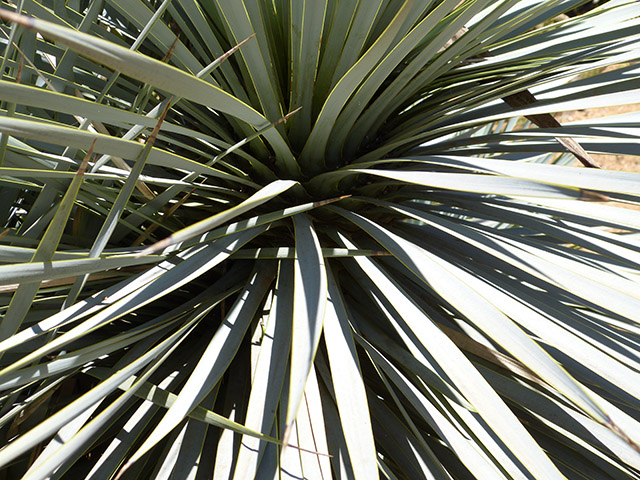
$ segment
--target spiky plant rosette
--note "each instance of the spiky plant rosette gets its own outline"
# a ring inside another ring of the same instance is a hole
[[[640,127],[638,112],[561,125],[551,113],[638,102],[640,19],[636,0],[613,0],[573,19],[561,14],[586,3],[580,0],[415,0],[321,1],[193,0],[21,1],[3,2],[4,33],[0,88],[1,280],[0,368],[0,466],[9,478],[135,478],[480,479],[640,478],[640,338],[639,215],[640,175],[599,169],[593,153],[637,155]]]

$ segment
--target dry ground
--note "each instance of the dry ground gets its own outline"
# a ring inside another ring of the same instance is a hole
[[[556,117],[561,124],[596,118],[617,115],[625,113],[640,111],[640,103],[636,104],[604,108],[589,109],[567,112],[556,115]],[[616,170],[640,172],[640,156],[591,154],[604,168],[610,170]]]
[[[640,111],[640,104],[628,105],[604,108],[588,109],[566,112],[555,115],[556,119],[562,124],[577,121],[610,116],[633,112]],[[634,172],[640,172],[640,156],[592,154],[592,156],[604,169]],[[640,205],[634,205],[626,203],[614,202],[604,202],[610,205],[614,204],[619,207],[628,208],[640,211]],[[576,160],[573,165],[582,168],[582,164]]]

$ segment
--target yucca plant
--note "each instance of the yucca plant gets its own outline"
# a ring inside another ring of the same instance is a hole
[[[6,0],[2,2],[3,36],[0,132],[0,290],[2,321],[0,325],[0,478],[175,479],[597,479],[640,479],[640,215],[640,174],[598,169],[593,153],[638,155],[640,116],[637,112],[560,126],[551,113],[639,101],[640,13],[636,0],[612,0],[574,19],[561,15],[586,3],[582,0]]]

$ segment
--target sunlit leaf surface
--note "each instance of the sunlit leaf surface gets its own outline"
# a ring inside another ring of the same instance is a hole
[[[638,156],[639,111],[561,125],[557,112],[637,104],[640,92],[640,13],[636,0],[299,0],[4,0],[0,6],[0,355],[0,477],[8,479],[377,479],[640,479],[640,174],[599,169],[599,153]]]

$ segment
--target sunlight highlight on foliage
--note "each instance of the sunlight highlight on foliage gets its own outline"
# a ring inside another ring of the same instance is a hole
[[[640,15],[636,0],[608,0],[578,15],[586,0],[58,0],[3,1],[0,6],[0,367],[0,468],[7,478],[170,479],[465,479],[640,479],[640,174],[599,169],[598,153],[638,156],[640,112],[561,125],[557,112],[637,103],[640,74]]]

